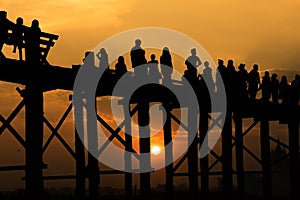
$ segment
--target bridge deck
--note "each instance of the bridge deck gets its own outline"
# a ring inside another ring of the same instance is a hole
[[[30,83],[34,77],[39,77],[41,86],[45,92],[47,91],[59,89],[72,91],[75,79],[80,65],[75,65],[71,68],[67,68],[58,66],[45,65],[41,66],[42,70],[37,73],[36,66],[30,66],[27,62],[10,59],[3,60],[0,60],[0,80],[2,81],[24,85],[26,85]],[[253,118],[257,120],[263,117],[267,117],[268,120],[275,121],[279,120],[282,123],[286,123],[292,119],[300,121],[300,107],[298,106],[280,105],[282,104],[263,103],[258,99],[255,103],[244,103],[242,102],[236,105],[233,105],[233,111],[238,111],[243,118]],[[188,102],[184,102],[184,106],[179,104],[175,96],[170,90],[158,85],[146,85],[131,96],[131,103],[135,103],[143,99],[149,102],[167,102],[173,105],[173,108],[184,107],[188,106]],[[97,96],[111,96],[116,83],[118,80],[113,70],[109,75],[99,82],[97,93]],[[200,103],[200,109],[209,107],[210,100]],[[181,90],[180,94],[186,94],[178,83],[173,85],[176,89]],[[196,91],[200,99],[203,91]],[[124,94],[120,94],[119,97],[124,97],[126,90]],[[218,108],[214,109],[218,111]]]

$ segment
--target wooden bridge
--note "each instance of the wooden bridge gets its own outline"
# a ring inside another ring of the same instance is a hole
[[[260,100],[250,103],[243,103],[232,105],[228,104],[227,112],[221,114],[226,116],[222,133],[222,155],[219,155],[212,150],[210,154],[200,159],[198,157],[199,147],[203,145],[203,141],[208,131],[211,118],[211,112],[208,108],[209,100],[200,100],[200,113],[199,130],[196,137],[189,138],[191,145],[188,150],[180,160],[165,167],[166,187],[167,193],[172,197],[174,190],[174,176],[188,176],[191,199],[198,199],[199,191],[198,175],[201,177],[201,197],[207,200],[209,188],[209,176],[217,174],[222,175],[224,196],[231,199],[233,190],[233,176],[236,175],[239,194],[241,198],[245,196],[245,175],[255,173],[262,174],[263,199],[272,199],[272,179],[270,151],[270,141],[274,141],[289,149],[291,199],[300,198],[298,182],[299,178],[299,133],[300,107],[296,105],[273,104],[272,102],[264,103]],[[85,186],[85,180],[89,179],[89,195],[91,199],[97,199],[99,195],[98,190],[100,176],[104,174],[125,174],[125,197],[132,198],[132,174],[115,170],[107,171],[101,171],[98,167],[98,160],[91,155],[88,156],[88,164],[85,160],[84,147],[76,132],[75,152],[58,132],[66,117],[72,109],[72,103],[67,107],[66,111],[56,127],[52,126],[43,114],[43,93],[59,89],[72,91],[75,79],[81,65],[74,65],[70,68],[50,65],[46,58],[50,49],[58,37],[51,34],[44,33],[40,43],[46,45],[43,49],[41,62],[35,63],[6,58],[0,60],[0,81],[20,84],[25,86],[24,90],[17,89],[23,99],[6,120],[1,114],[0,119],[2,123],[0,130],[0,136],[7,128],[25,149],[25,166],[6,166],[0,167],[0,171],[25,170],[25,189],[27,198],[41,198],[44,187],[43,180],[64,179],[76,179],[76,194],[78,198],[82,198],[86,195]],[[171,112],[180,106],[172,94],[167,92],[163,87],[148,85],[133,98],[132,104],[140,105],[130,110],[131,115],[138,114],[139,123],[149,123],[148,109],[151,102],[161,102],[166,110],[166,122],[164,126],[164,143],[167,144],[172,141],[171,121],[180,125],[180,120]],[[44,176],[42,171],[48,167],[43,161],[43,152],[49,145],[53,137],[57,137],[76,161],[76,174],[63,176]],[[260,124],[260,139],[261,157],[254,154],[243,143],[243,139],[256,124]],[[281,123],[288,124],[289,144],[284,144],[271,137],[269,131],[269,121],[277,121]],[[132,137],[127,134],[123,140],[118,134],[122,128],[114,129],[99,115],[98,120],[111,134],[108,140],[118,139],[127,151],[132,151]],[[110,96],[118,79],[112,69],[103,83],[100,79],[97,96]],[[10,124],[24,106],[25,108],[25,140]],[[252,157],[261,165],[261,171],[245,171],[244,166],[244,151]],[[140,187],[142,195],[147,195],[150,190],[151,173],[140,173]],[[140,153],[150,152],[150,138],[140,139]],[[43,144],[43,128],[45,124],[53,132],[45,144]],[[125,116],[124,125],[126,134],[131,133],[130,116]],[[244,118],[253,118],[253,123],[243,132],[243,122]],[[181,165],[187,159],[188,167],[188,172],[176,172]],[[206,92],[195,83],[194,88],[199,98]],[[222,165],[222,171],[216,172],[211,170],[219,161]],[[235,155],[236,159],[236,169],[233,169],[233,146],[236,147]],[[208,156],[216,157],[215,163],[209,163]],[[189,122],[184,129],[190,134]],[[234,119],[235,134],[231,133]],[[172,157],[172,152],[166,152],[166,156]],[[141,103],[140,96],[147,94]],[[193,116],[194,110],[187,111]],[[200,171],[197,169],[200,162]],[[217,118],[215,124],[219,124]],[[189,109],[189,105],[185,105]]]

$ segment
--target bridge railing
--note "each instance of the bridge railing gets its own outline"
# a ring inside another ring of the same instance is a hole
[[[49,65],[49,62],[47,61],[47,57],[51,48],[55,45],[55,41],[58,40],[59,36],[58,35],[45,32],[41,32],[40,35],[40,39],[39,43],[40,47],[41,61],[44,65],[45,64]],[[8,28],[8,35],[7,39],[5,43],[7,45],[15,45],[16,43],[16,41],[14,41],[13,32],[14,27],[15,25],[12,21],[11,24]],[[26,42],[25,39],[24,35],[23,35],[22,40],[22,48],[26,49],[25,42]],[[24,34],[29,27],[23,25],[23,33]]]

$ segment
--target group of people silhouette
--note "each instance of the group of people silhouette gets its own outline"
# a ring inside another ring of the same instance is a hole
[[[253,64],[252,69],[248,72],[245,68],[245,64],[241,63],[238,68],[238,71],[236,70],[234,65],[233,60],[229,59],[226,67],[223,60],[219,59],[217,68],[224,82],[225,89],[227,93],[229,100],[233,103],[238,103],[235,101],[246,102],[254,102],[257,98],[257,92],[261,89],[261,101],[264,103],[271,102],[278,105],[280,99],[283,104],[293,103],[292,104],[298,105],[300,97],[300,78],[299,74],[295,74],[295,78],[290,84],[287,79],[287,76],[283,75],[281,76],[281,80],[278,79],[278,74],[273,72],[271,76],[269,71],[264,71],[264,74],[262,78],[260,78],[260,74],[258,68],[258,64]],[[216,85],[220,84],[217,77]]]
[[[34,19],[30,27],[25,26],[23,23],[23,18],[19,17],[17,18],[15,23],[7,19],[7,11],[0,11],[0,59],[4,59],[6,58],[2,51],[4,44],[13,45],[13,53],[19,52],[19,59],[23,61],[23,54],[22,49],[25,49],[25,54],[26,60],[40,62],[40,38],[41,30],[39,26],[39,20]]]
[[[206,86],[209,90],[218,93],[222,87],[225,89],[227,98],[233,103],[240,102],[254,102],[257,98],[257,92],[261,89],[261,100],[268,103],[270,100],[274,103],[279,103],[280,99],[283,104],[291,103],[298,104],[300,97],[300,75],[296,74],[294,80],[289,83],[286,76],[282,74],[281,81],[278,80],[278,74],[274,73],[270,75],[269,71],[264,71],[264,76],[260,79],[258,64],[254,64],[252,68],[249,72],[245,69],[245,64],[241,63],[236,71],[233,59],[229,59],[226,67],[223,59],[218,59],[218,64],[216,72],[216,81],[213,81],[212,70],[208,61],[202,62],[198,56],[196,48],[191,48],[191,55],[187,57],[185,61],[186,69],[183,76],[194,84],[197,84],[197,81],[204,81]],[[41,61],[40,38],[41,31],[38,20],[34,19],[30,27],[25,26],[21,17],[17,18],[15,23],[7,19],[7,11],[0,11],[0,59],[6,58],[2,51],[4,44],[13,45],[13,53],[19,52],[19,59],[23,60],[23,54],[22,49],[25,49],[25,55],[26,61],[39,63]],[[136,38],[135,44],[130,50],[131,65],[135,76],[137,77],[150,79],[153,83],[159,83],[172,84],[173,65],[172,56],[168,47],[163,47],[159,60],[154,53],[150,55],[150,59],[146,60],[146,52],[142,47],[142,41]],[[99,68],[104,69],[106,74],[110,74],[108,54],[103,47],[96,55],[99,60]],[[122,76],[128,71],[124,56],[119,56],[115,68],[115,73],[118,78]],[[203,65],[202,74],[199,74],[197,69]],[[138,67],[143,65],[147,67]]]
[[[223,87],[227,97],[231,103],[246,102],[254,102],[257,98],[258,91],[261,90],[261,100],[264,102],[272,102],[276,104],[280,102],[284,104],[291,103],[291,102],[297,104],[300,98],[300,77],[298,73],[295,78],[290,84],[284,74],[279,82],[278,78],[278,74],[274,73],[270,75],[269,71],[265,71],[262,79],[260,76],[258,64],[253,64],[252,69],[248,72],[244,63],[240,63],[237,71],[234,65],[234,61],[230,58],[227,62],[227,66],[225,66],[224,60],[218,58],[218,63],[216,75],[216,81],[213,81],[212,70],[208,61],[202,62],[200,58],[198,57],[196,48],[191,48],[191,55],[185,59],[186,70],[184,72],[184,77],[195,84],[198,81],[204,81],[209,91],[217,93],[219,88]],[[141,47],[142,41],[139,39],[135,39],[135,44],[130,50],[130,55],[131,65],[134,72],[134,76],[142,78],[148,78],[154,83],[160,83],[160,79],[164,83],[171,83],[171,77],[173,70],[172,56],[168,47],[163,47],[158,61],[155,54],[151,54],[149,60],[146,59],[146,51]],[[128,71],[124,56],[119,56],[116,64],[115,65],[115,73],[119,78]],[[103,67],[108,71],[113,69],[109,69],[108,55],[105,49],[103,48],[96,54],[99,61],[99,67]],[[203,69],[201,74],[196,71],[203,63]]]

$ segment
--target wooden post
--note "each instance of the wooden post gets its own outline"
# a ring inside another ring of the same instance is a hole
[[[138,120],[139,128],[140,140],[139,138],[140,146],[140,152],[142,156],[141,155],[140,162],[140,167],[142,171],[149,171],[151,167],[150,158],[150,138],[149,117],[149,102],[139,102],[137,106],[138,106]],[[145,173],[140,173],[140,186],[141,194],[142,196],[146,196],[150,192],[151,188],[150,181],[150,172],[143,172]]]
[[[245,189],[245,183],[244,164],[243,144],[243,128],[242,130],[243,124],[243,120],[241,114],[242,113],[236,112],[234,114],[235,129],[235,133],[236,153],[236,161],[237,179],[237,183],[239,199],[244,199]]]
[[[75,144],[76,162],[76,184],[75,191],[76,199],[80,200],[85,198],[85,174],[86,176],[85,169],[85,157],[84,146],[81,140],[78,135],[78,133],[75,128]]]
[[[188,169],[189,187],[191,195],[191,199],[193,200],[198,199],[198,161],[197,147],[198,141],[197,134],[195,138],[195,133],[197,133],[197,127],[198,114],[195,110],[188,106],[188,140],[189,144],[191,144],[189,148],[188,149]]]
[[[271,171],[271,167],[270,162],[271,164],[270,149],[269,130],[269,122],[266,116],[263,116],[260,123],[260,128],[261,134],[260,132],[261,144],[261,153],[262,171],[262,175],[263,195],[263,199],[266,200],[270,200],[272,197],[272,186]]]
[[[172,137],[171,122],[171,118],[170,114],[171,110],[170,106],[168,103],[164,103],[163,105],[165,109],[166,112],[164,112],[164,119],[163,121],[165,122],[164,127],[164,146],[169,145],[169,148],[166,148],[165,151],[165,162],[172,160],[172,162],[168,165],[165,168],[166,189],[166,192],[169,198],[167,199],[172,199],[173,197],[174,188],[173,179],[173,150]]]
[[[300,179],[299,172],[299,143],[299,121],[297,118],[297,110],[295,105],[293,110],[292,108],[289,113],[290,114],[289,118],[290,118],[288,123],[289,139],[289,155],[290,153],[289,162],[290,183],[290,194],[291,200],[294,200],[299,199],[300,192],[299,189],[299,177]]]
[[[132,152],[131,154],[132,146],[131,125],[130,106],[130,105],[125,103],[123,107],[124,109],[125,127],[125,142],[126,140],[125,149],[126,150],[124,156],[125,163],[125,167],[126,171],[128,171],[132,170]],[[125,198],[128,199],[132,199],[132,173],[125,172]]]
[[[84,137],[84,132],[83,127],[84,122],[83,119],[83,103],[81,98],[79,102],[74,105],[79,105],[80,107],[78,110],[78,114],[75,118],[75,124],[80,123],[81,126],[79,126],[75,127],[75,143],[76,163],[76,180],[75,191],[76,199],[80,200],[85,198],[85,179],[86,175],[85,168],[85,150],[83,141]],[[78,128],[82,128],[79,131]]]
[[[232,173],[232,112],[230,106],[227,106],[227,110],[226,115],[224,126],[222,132],[222,173],[223,179],[222,181],[224,193],[226,199],[232,199],[233,182]]]
[[[43,150],[42,152],[43,144],[43,94],[42,90],[38,84],[33,83],[33,84],[27,85],[25,91],[26,92],[25,99],[25,136],[26,140],[25,159],[26,166],[25,169],[25,174],[26,180],[25,184],[26,198],[29,199],[42,199],[42,194],[44,186],[43,181],[43,173],[42,169],[43,163]]]
[[[201,179],[201,199],[205,199],[204,200],[208,199],[209,185],[209,169],[208,171],[209,165],[208,167],[209,163],[208,155],[204,156],[206,157],[200,158]],[[201,108],[200,113],[200,121],[199,125],[200,129],[200,140],[201,148],[209,148],[207,142],[204,142],[204,140],[207,134],[208,130],[208,113],[205,108]]]
[[[98,164],[98,159],[93,156],[91,152],[95,152],[98,148],[98,144],[97,119],[93,119],[90,117],[88,117],[87,122],[87,126],[88,150],[89,148],[88,157],[88,166],[87,171],[88,169],[89,189],[89,197],[91,200],[95,200],[99,198],[99,192],[100,176]],[[91,105],[95,104],[95,98],[93,95],[87,94],[86,99],[86,116],[90,116],[90,113],[95,112],[95,107]]]

